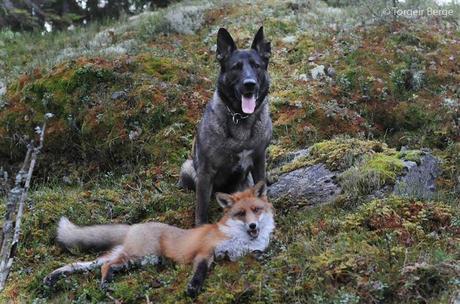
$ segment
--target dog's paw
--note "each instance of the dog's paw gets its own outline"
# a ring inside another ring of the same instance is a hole
[[[100,285],[100,289],[103,291],[110,291],[109,288],[109,282],[106,280],[101,280]]]
[[[188,284],[186,293],[189,297],[194,298],[196,298],[200,292],[202,287],[192,281]]]
[[[260,250],[255,250],[251,252],[252,256],[257,260],[260,261],[264,259],[264,255],[263,257],[264,252]]]
[[[46,276],[43,280],[43,283],[45,286],[52,287],[55,285],[58,280],[60,276],[60,274],[56,273],[50,273],[50,274]]]

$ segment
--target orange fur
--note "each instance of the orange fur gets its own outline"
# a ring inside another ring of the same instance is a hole
[[[89,269],[95,265],[101,265],[102,284],[109,277],[113,268],[119,268],[131,260],[137,260],[147,255],[162,256],[169,258],[178,263],[185,264],[193,264],[195,269],[204,262],[209,266],[213,260],[216,246],[229,238],[221,229],[230,220],[238,220],[246,224],[255,222],[264,211],[273,212],[273,207],[267,200],[265,193],[260,193],[261,189],[265,190],[265,184],[260,183],[254,187],[231,195],[225,194],[217,194],[218,200],[220,195],[223,199],[225,213],[217,224],[207,224],[193,229],[183,229],[165,224],[154,222],[150,222],[126,226],[121,231],[126,234],[113,239],[114,245],[113,249],[105,255],[91,263],[92,262],[79,262],[67,265],[56,270],[46,277],[44,281],[52,284],[62,273],[71,273],[77,269]],[[87,227],[79,227],[64,219],[59,227],[69,233],[61,233],[65,243],[67,235],[76,235],[81,238],[88,238],[87,235],[98,235],[98,239],[91,239],[93,243],[102,242],[110,235],[111,227],[98,225]]]

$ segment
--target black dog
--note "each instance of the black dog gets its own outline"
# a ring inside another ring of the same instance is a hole
[[[217,58],[221,67],[220,74],[218,78],[217,89],[212,100],[208,103],[198,129],[193,148],[191,158],[182,165],[180,183],[182,187],[196,190],[197,196],[197,205],[195,215],[195,223],[199,225],[208,222],[208,206],[212,193],[216,191],[231,193],[243,189],[252,184],[265,179],[266,171],[266,150],[272,135],[272,123],[269,115],[268,94],[270,81],[267,70],[271,50],[270,43],[264,40],[263,28],[261,27],[256,34],[250,50],[238,50],[228,31],[223,28],[219,29],[217,40]]]

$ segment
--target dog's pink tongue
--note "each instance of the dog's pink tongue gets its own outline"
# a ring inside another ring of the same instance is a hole
[[[247,114],[249,114],[253,113],[256,105],[256,100],[254,96],[248,97],[242,96],[242,111]]]

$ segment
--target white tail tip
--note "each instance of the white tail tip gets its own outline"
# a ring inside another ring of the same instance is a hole
[[[68,246],[70,241],[71,240],[75,230],[76,226],[69,219],[65,217],[61,217],[58,224],[57,235],[57,240],[61,242]]]
[[[74,226],[74,225],[68,218],[63,216],[63,217],[60,218],[58,225],[58,230],[64,229],[70,225],[70,226]]]

